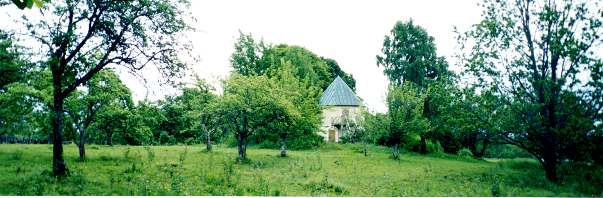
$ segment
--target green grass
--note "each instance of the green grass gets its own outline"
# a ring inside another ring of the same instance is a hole
[[[569,183],[559,185],[548,182],[538,164],[532,160],[515,160],[485,161],[440,154],[424,155],[404,153],[399,161],[389,159],[389,148],[371,146],[368,157],[363,157],[360,145],[339,145],[327,144],[320,149],[309,151],[288,151],[289,157],[279,159],[277,150],[249,148],[248,155],[250,162],[241,164],[235,162],[236,149],[217,145],[211,153],[203,152],[204,145],[182,146],[117,146],[87,145],[87,158],[84,162],[78,161],[77,147],[73,145],[65,145],[65,156],[71,176],[64,179],[50,177],[52,150],[51,145],[0,145],[0,195],[259,195],[272,196],[276,195],[303,196],[572,196],[601,196],[600,192],[590,193],[581,191],[581,185]]]

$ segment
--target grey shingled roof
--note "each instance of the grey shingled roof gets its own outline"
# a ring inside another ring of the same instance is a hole
[[[361,104],[359,99],[348,85],[338,76],[327,88],[323,93],[320,99],[320,105],[325,106],[358,106]]]

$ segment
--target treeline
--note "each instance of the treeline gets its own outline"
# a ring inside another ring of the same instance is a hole
[[[4,135],[0,135],[0,144],[45,144],[49,143],[47,139],[42,139],[27,137],[21,137]]]
[[[211,150],[211,143],[224,143],[238,146],[241,151],[239,158],[245,159],[245,149],[248,144],[256,144],[264,148],[280,148],[282,156],[286,156],[286,149],[305,149],[317,147],[322,143],[322,138],[316,134],[322,117],[317,101],[321,93],[335,77],[340,76],[354,89],[355,81],[351,75],[343,72],[335,60],[318,56],[303,47],[282,44],[274,46],[255,41],[252,36],[241,33],[231,59],[234,71],[223,83],[223,95],[217,95],[214,88],[201,79],[196,79],[194,86],[179,85],[180,95],[168,96],[163,100],[132,102],[132,93],[111,68],[99,72],[86,83],[65,98],[63,140],[76,142],[80,148],[80,157],[85,159],[85,144],[167,145],[174,144],[207,144],[207,149]],[[7,58],[2,63],[6,65],[2,73],[4,81],[1,88],[2,111],[0,121],[0,133],[15,136],[52,140],[53,101],[51,72],[43,66],[28,62],[23,54],[24,49],[13,44],[9,33],[2,33],[3,53]]]

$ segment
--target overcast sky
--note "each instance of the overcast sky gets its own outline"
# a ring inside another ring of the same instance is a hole
[[[413,19],[415,24],[424,27],[435,40],[438,54],[447,58],[453,70],[459,71],[453,56],[458,48],[453,30],[455,26],[460,30],[465,30],[471,25],[479,22],[481,10],[476,0],[413,0],[383,1],[373,0],[369,1],[321,0],[286,1],[280,0],[245,1],[224,0],[215,1],[203,1],[193,0],[190,10],[198,22],[191,25],[196,28],[196,32],[189,34],[195,52],[202,60],[192,67],[194,72],[219,87],[219,79],[224,79],[231,70],[229,59],[239,30],[251,34],[256,38],[262,38],[266,42],[276,44],[283,43],[302,46],[318,55],[335,59],[345,72],[352,74],[356,81],[356,91],[372,111],[386,112],[385,98],[388,81],[376,63],[376,55],[380,52],[384,36],[389,33],[396,21]],[[135,101],[147,97],[151,100],[163,98],[165,94],[174,93],[174,89],[149,83],[145,86],[134,76],[124,74],[120,77],[132,89]],[[3,17],[9,15],[5,7]],[[11,23],[3,19],[1,24]]]
[[[481,10],[475,0],[458,0],[454,1],[444,0],[399,1],[316,1],[312,0],[296,1],[238,1],[224,0],[220,1],[193,1],[191,9],[198,22],[195,26],[199,31],[190,37],[201,59],[200,63],[193,69],[201,76],[209,79],[224,78],[230,70],[229,57],[233,50],[233,44],[238,35],[238,30],[251,34],[257,38],[262,38],[267,42],[276,44],[283,43],[302,46],[319,55],[335,59],[345,72],[351,73],[356,80],[357,95],[363,99],[371,110],[381,112],[386,111],[385,98],[388,81],[382,72],[382,68],[376,65],[376,56],[381,50],[384,36],[389,33],[396,21],[413,19],[416,24],[425,28],[435,39],[439,55],[445,56],[454,67],[455,62],[452,57],[458,47],[453,30],[454,26],[462,30],[479,21]]]

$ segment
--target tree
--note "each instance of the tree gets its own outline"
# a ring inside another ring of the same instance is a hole
[[[269,114],[274,105],[274,101],[269,97],[273,96],[272,91],[268,86],[272,84],[266,76],[253,76],[245,77],[234,74],[225,84],[224,91],[224,95],[217,104],[215,114],[220,116],[221,123],[227,126],[234,131],[234,134],[237,141],[238,155],[237,159],[243,161],[247,160],[246,150],[249,137],[258,133],[261,128],[266,126],[270,123]]]
[[[97,131],[97,135],[96,140],[101,143],[112,146],[113,144],[113,140],[116,139],[120,141],[117,143],[126,143],[125,138],[127,138],[129,132],[127,122],[130,115],[130,111],[132,108],[131,104],[123,103],[127,101],[120,101],[105,105],[97,114],[96,121],[92,125],[93,130]],[[117,134],[122,138],[113,138]]]
[[[377,64],[384,67],[384,72],[392,84],[399,86],[407,82],[414,83],[420,92],[428,92],[430,85],[440,81],[445,81],[449,79],[448,65],[443,57],[437,57],[436,53],[436,49],[433,37],[429,36],[425,29],[417,25],[414,25],[412,20],[405,22],[398,21],[391,31],[390,35],[386,35],[383,43],[382,54],[377,56]],[[429,103],[431,99],[428,94],[424,102],[424,116],[431,120],[435,116],[431,110]],[[419,134],[420,138],[420,153],[427,153],[426,138],[428,131]]]
[[[387,145],[386,140],[387,136],[390,131],[389,126],[390,126],[389,115],[382,113],[375,113],[374,115],[368,112],[364,112],[363,119],[364,120],[363,125],[366,132],[366,138],[368,142],[380,145]]]
[[[264,55],[262,59],[263,64],[269,65],[269,70],[276,70],[283,67],[287,64],[291,65],[291,69],[294,75],[300,80],[309,82],[313,86],[318,87],[323,90],[331,83],[332,79],[329,73],[329,69],[325,62],[318,56],[312,52],[300,46],[290,46],[285,44],[281,44],[264,50]]]
[[[7,134],[39,138],[47,137],[47,130],[44,130],[44,125],[39,122],[47,118],[48,102],[50,87],[47,82],[50,76],[48,71],[41,68],[36,64],[29,62],[25,57],[28,53],[26,49],[16,44],[12,34],[0,30],[0,134]]]
[[[429,130],[429,122],[422,116],[423,108],[424,94],[419,94],[414,84],[410,83],[404,83],[401,87],[390,85],[390,86],[387,98],[388,112],[390,121],[389,132],[386,139],[386,144],[393,147],[392,149],[393,159],[399,159],[399,148],[401,144],[408,139],[409,135],[416,134]]]
[[[284,44],[280,44],[275,46],[267,45],[262,41],[256,43],[251,34],[246,34],[240,33],[240,36],[235,43],[235,50],[231,56],[230,60],[235,72],[245,76],[252,75],[266,75],[270,76],[287,64],[291,65],[294,75],[300,80],[310,82],[312,86],[320,87],[323,91],[337,76],[341,76],[354,90],[355,86],[355,81],[352,76],[342,71],[336,61],[328,58],[320,57],[312,52],[300,46],[291,46]]]
[[[277,140],[280,144],[281,153],[281,157],[285,157],[287,146],[293,144],[293,148],[300,149],[316,147],[323,140],[315,133],[318,129],[321,121],[321,109],[317,102],[319,98],[319,90],[310,83],[302,81],[296,77],[293,71],[293,64],[285,63],[282,67],[274,72],[271,79],[274,83],[273,89],[276,95],[274,97],[277,105],[272,113],[273,120],[271,125],[267,128],[271,131],[276,131]],[[266,136],[265,141],[270,141],[270,136]]]
[[[270,47],[264,44],[263,40],[256,42],[251,34],[245,34],[239,30],[239,37],[234,45],[234,51],[230,58],[231,64],[236,72],[242,75],[260,75],[266,73],[269,66],[265,64],[261,61],[265,51]]]
[[[199,131],[199,129],[203,132],[201,136],[205,136],[206,149],[208,152],[212,150],[212,136],[216,132],[218,127],[215,120],[215,115],[212,113],[217,96],[211,92],[215,89],[212,87],[203,80],[198,78],[194,88],[184,88],[183,93],[180,97],[180,101],[186,104],[188,111],[184,114],[187,118],[188,122],[192,123],[190,130]]]
[[[51,0],[11,0],[15,6],[22,10],[26,8],[31,9],[32,9],[34,5],[37,7],[41,8],[43,7],[45,2],[49,2]],[[4,2],[0,2],[0,6],[1,6],[6,3]]]
[[[26,64],[29,64],[22,58],[23,52],[19,50],[19,47],[15,45],[13,40],[12,35],[1,30],[0,31],[0,82],[0,93],[6,92],[6,85],[16,82],[23,81],[25,77],[26,73]]]
[[[188,4],[184,1],[103,1],[53,1],[41,9],[48,15],[42,18],[30,19],[23,17],[32,37],[39,41],[42,49],[48,50],[45,64],[51,69],[53,86],[53,103],[52,107],[54,112],[53,133],[53,174],[58,176],[67,174],[67,168],[63,157],[62,139],[64,101],[75,89],[88,81],[101,70],[112,65],[124,66],[134,72],[150,64],[158,67],[161,75],[173,77],[178,75],[187,66],[177,58],[188,48],[176,42],[183,31],[188,29],[182,14],[182,8]]]
[[[418,88],[425,89],[429,83],[443,77],[447,72],[447,63],[443,57],[437,57],[436,53],[436,49],[433,37],[428,35],[425,29],[419,26],[414,24],[412,20],[405,22],[398,21],[391,31],[390,35],[386,35],[383,43],[382,54],[377,56],[377,66],[384,66],[384,72],[391,82],[398,86],[406,82],[414,82]]]
[[[112,70],[102,70],[85,84],[87,89],[85,92],[76,90],[75,92],[66,99],[66,111],[73,123],[75,130],[79,135],[78,145],[80,158],[82,161],[85,157],[86,132],[91,124],[95,121],[98,111],[103,110],[105,105],[113,105],[122,101],[122,104],[130,105],[132,103],[130,90],[126,87]]]
[[[572,145],[582,144],[581,140],[586,138],[601,120],[603,104],[602,63],[599,45],[601,41],[603,12],[599,2],[585,1],[545,1],[520,0],[516,1],[484,1],[483,20],[458,37],[465,51],[463,55],[466,72],[476,79],[476,84],[485,87],[495,87],[505,104],[509,106],[511,122],[516,124],[509,125],[503,136],[507,142],[518,146],[531,153],[544,167],[547,179],[557,181],[557,167],[563,160],[572,158],[573,153],[567,152]]]
[[[491,89],[482,90],[478,94],[475,87],[466,87],[461,90],[457,89],[440,90],[432,102],[440,107],[437,112],[439,115],[431,123],[433,127],[437,128],[438,134],[432,134],[436,140],[440,140],[444,145],[444,151],[450,153],[456,154],[462,147],[470,149],[474,157],[481,158],[490,144],[498,143],[499,135],[504,129],[505,117],[509,117],[508,110],[508,106],[502,103],[495,91]]]
[[[321,57],[320,57],[327,65],[329,68],[329,72],[331,75],[329,81],[330,82],[331,82],[338,76],[340,76],[349,87],[354,91],[355,91],[356,82],[352,75],[347,73],[341,69],[338,63],[334,60],[329,58]]]

